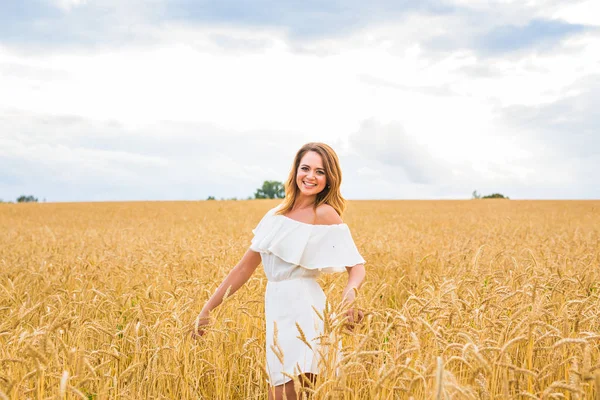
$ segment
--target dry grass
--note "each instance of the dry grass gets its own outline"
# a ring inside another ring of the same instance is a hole
[[[475,201],[351,202],[345,218],[367,263],[368,278],[358,300],[367,315],[361,328],[350,334],[342,332],[340,322],[327,313],[328,336],[343,336],[343,354],[339,363],[329,356],[312,392],[314,399],[432,399],[553,398],[596,399],[600,385],[600,202],[541,202],[483,200]],[[207,336],[193,341],[187,333],[200,307],[248,247],[252,229],[266,210],[275,205],[272,201],[218,202],[58,204],[0,204],[0,399],[46,399],[170,398],[265,399],[263,296],[266,280],[259,270],[243,289],[217,309],[217,319]],[[325,276],[320,280],[334,307],[339,300],[346,275]]]

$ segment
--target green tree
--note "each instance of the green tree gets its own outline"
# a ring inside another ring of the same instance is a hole
[[[493,199],[497,198],[504,199],[508,199],[510,198],[499,193],[496,193],[489,195],[481,197],[484,199]]]
[[[255,195],[254,194],[255,199],[264,199],[285,198],[285,192],[283,183],[278,181],[264,181],[262,187],[256,190]]]
[[[31,195],[27,196],[22,195],[17,198],[17,202],[19,203],[28,202],[38,202],[38,199],[35,197]]]
[[[477,193],[477,191],[473,191],[472,198],[473,199],[497,199],[495,198],[504,199],[509,199],[509,197],[507,196],[505,196],[499,193],[494,193],[490,195],[482,196],[483,195]]]
[[[215,200],[215,197],[213,196],[208,196],[207,200]]]

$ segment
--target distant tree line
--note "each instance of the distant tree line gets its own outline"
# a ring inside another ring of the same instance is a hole
[[[257,199],[280,199],[285,197],[285,190],[283,182],[268,180],[270,181],[264,181],[262,187],[255,189],[254,197],[250,196],[246,198],[246,200]],[[475,190],[472,194],[472,199],[509,199],[509,197],[499,193],[495,193],[483,196]],[[38,198],[31,195],[21,195],[16,200],[17,203],[23,203],[38,202]],[[238,200],[237,196],[230,198],[222,198],[219,200]],[[216,198],[211,195],[205,200],[216,200]],[[5,203],[1,198],[0,203]],[[8,203],[13,203],[9,201]]]
[[[17,197],[17,201],[18,203],[31,202],[38,202],[38,199],[35,197],[31,195],[26,196],[24,195]]]
[[[257,188],[254,194],[254,197],[250,196],[246,200],[257,199],[280,199],[285,197],[285,191],[284,184],[279,181],[269,180],[263,182],[263,185],[259,188]],[[235,197],[231,198],[221,198],[221,200],[239,200]],[[216,198],[211,195],[205,200],[216,200]]]
[[[16,200],[17,203],[21,203],[38,202],[38,198],[35,197],[31,195],[26,196],[24,195],[20,195]],[[11,201],[6,202],[1,199],[0,198],[0,203],[14,203]]]
[[[474,191],[472,195],[472,199],[509,199],[509,197],[507,196],[505,196],[499,193],[494,193],[489,195],[483,196],[482,196],[475,191]]]

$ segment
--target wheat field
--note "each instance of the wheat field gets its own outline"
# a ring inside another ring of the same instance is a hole
[[[302,390],[313,399],[600,399],[600,201],[539,201],[473,200],[469,201],[351,201],[344,217],[366,262],[367,278],[356,303],[366,314],[363,324],[351,333],[334,317],[347,274],[323,275],[319,280],[332,306],[325,316],[328,333],[343,341],[339,362],[326,361],[315,385]],[[276,200],[238,201],[18,204],[0,204],[0,399],[266,399],[263,301],[266,279],[260,267],[246,285],[216,310],[208,334],[197,340],[189,335],[190,326],[203,304],[249,246],[253,228]]]

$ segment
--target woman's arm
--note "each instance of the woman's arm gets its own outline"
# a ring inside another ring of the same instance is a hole
[[[342,293],[342,301],[348,303],[352,303],[355,298],[355,289],[358,290],[362,284],[365,278],[366,274],[365,268],[363,264],[358,264],[352,267],[346,267],[348,274],[348,282],[345,288]]]
[[[257,268],[261,261],[260,253],[248,249],[242,258],[234,268],[230,272],[204,306],[201,311],[195,323],[194,333],[201,335],[205,332],[201,328],[209,323],[209,316],[211,311],[221,304],[226,293],[229,289],[228,297],[232,295],[247,282]]]
[[[357,264],[351,267],[346,267],[349,276],[347,285],[346,286],[342,293],[342,304],[351,304],[355,300],[356,292],[361,286],[366,274],[364,264]],[[316,222],[314,223],[325,225],[339,224],[343,223],[342,219],[337,213],[334,208],[327,204],[321,204],[316,210]],[[353,328],[354,324],[359,323],[363,318],[364,314],[362,311],[351,308],[346,311],[347,319],[347,325],[349,329]]]
[[[342,303],[350,304],[355,300],[356,292],[360,287],[365,278],[366,272],[363,264],[358,264],[352,267],[346,267],[348,274],[348,282],[342,293]],[[351,308],[346,311],[346,326],[349,330],[353,330],[355,324],[360,323],[364,317],[363,311],[355,308]]]

